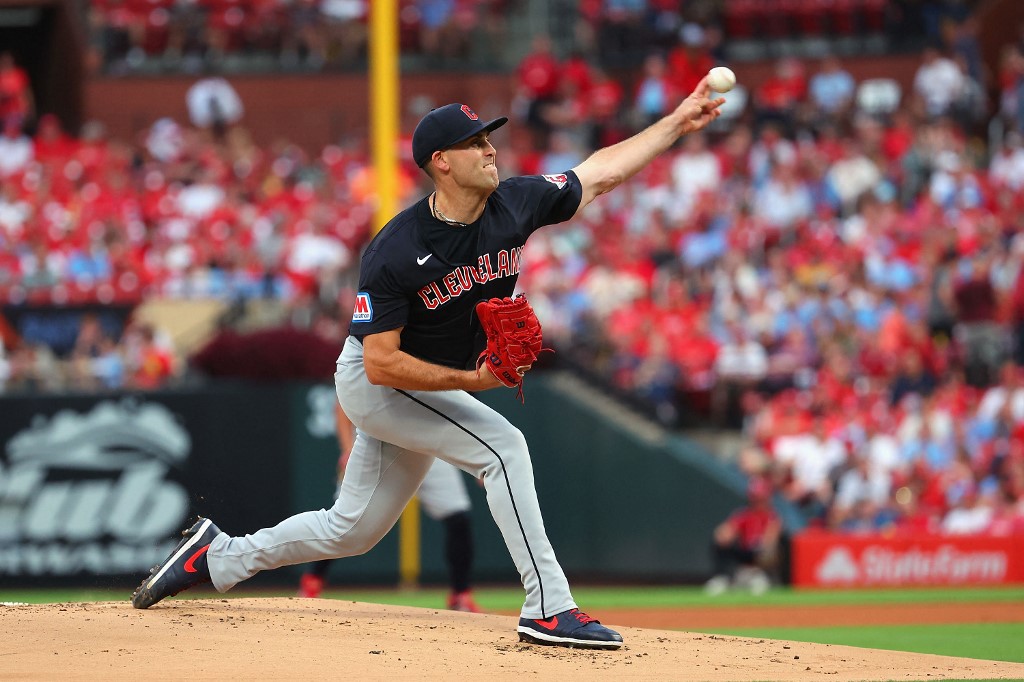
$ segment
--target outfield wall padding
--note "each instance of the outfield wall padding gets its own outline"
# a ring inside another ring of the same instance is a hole
[[[5,584],[63,584],[106,585],[130,583],[165,555],[190,517],[209,515],[227,532],[240,535],[273,524],[290,514],[331,505],[338,451],[333,423],[334,387],[330,384],[266,384],[218,382],[200,387],[147,393],[5,396],[0,401],[0,576]],[[567,573],[573,580],[630,582],[702,580],[710,573],[709,540],[712,528],[743,501],[743,482],[737,475],[694,444],[637,421],[612,403],[597,407],[566,388],[558,373],[530,376],[524,405],[511,390],[490,391],[480,396],[522,430],[530,444],[537,489],[550,539]],[[474,575],[477,582],[514,582],[519,578],[486,505],[483,490],[467,475],[476,550]],[[332,568],[331,581],[364,584],[394,584],[398,577],[397,531],[392,531],[371,553],[337,562]],[[443,526],[422,516],[422,582],[444,583]],[[299,569],[293,568],[257,576],[252,585],[293,582]]]

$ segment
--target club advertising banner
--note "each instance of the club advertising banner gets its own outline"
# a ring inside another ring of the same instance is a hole
[[[238,533],[249,532],[284,519],[288,495],[287,414],[281,414],[282,391],[230,385],[193,392],[165,392],[136,395],[3,397],[0,402],[0,581],[5,584],[117,584],[137,578],[164,559],[180,538],[180,531],[198,515],[212,516],[222,529]]]

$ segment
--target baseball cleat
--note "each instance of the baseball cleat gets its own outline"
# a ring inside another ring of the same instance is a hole
[[[480,613],[482,612],[474,600],[471,591],[467,590],[462,592],[454,592],[449,595],[446,607],[450,610],[473,613]]]
[[[542,645],[597,649],[617,649],[622,646],[623,641],[620,634],[602,625],[597,620],[575,608],[554,615],[547,619],[535,619],[521,618],[517,628],[520,640]]]
[[[298,591],[297,596],[301,598],[319,598],[323,592],[324,584],[324,578],[313,574],[304,574],[300,579],[300,585]]]
[[[149,575],[131,596],[131,604],[138,609],[145,609],[164,599],[196,585],[211,581],[206,554],[213,539],[221,532],[209,519],[199,518],[193,526],[182,532],[183,539],[163,563],[153,568]]]

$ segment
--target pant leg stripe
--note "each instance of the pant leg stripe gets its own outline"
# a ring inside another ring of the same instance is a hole
[[[393,389],[401,394],[447,421],[461,430],[478,442],[493,454],[498,460],[501,465],[502,471],[510,499],[530,560],[538,579],[541,604],[542,618],[547,618],[544,602],[543,584],[541,576],[531,549],[518,511],[504,463],[499,453],[480,437],[447,415],[403,390],[399,389]]]

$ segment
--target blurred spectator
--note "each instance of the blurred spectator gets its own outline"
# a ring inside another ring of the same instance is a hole
[[[797,225],[811,216],[814,208],[813,198],[809,189],[799,176],[798,169],[794,163],[781,163],[776,165],[766,183],[757,192],[755,198],[754,214],[763,220],[765,224],[787,235],[787,239],[791,238]]]
[[[171,118],[164,117],[155,121],[148,131],[145,140],[145,146],[151,157],[159,162],[168,163],[180,160],[185,150],[185,139],[181,127]]]
[[[928,116],[935,117],[949,113],[956,102],[964,93],[966,85],[965,77],[957,63],[947,57],[936,47],[928,46],[923,52],[921,65],[915,74],[913,86],[914,92],[918,98],[921,111]]]
[[[801,113],[801,105],[805,100],[807,92],[807,84],[802,63],[793,57],[779,59],[772,74],[757,87],[754,93],[754,108],[758,124],[773,122],[788,129],[794,127]]]
[[[52,391],[62,387],[63,378],[57,359],[51,350],[45,346],[20,342],[12,348],[8,357],[8,376],[6,384],[6,391],[27,393]]]
[[[901,458],[905,467],[909,469],[917,469],[932,472],[941,472],[952,464],[956,456],[955,445],[949,434],[943,434],[941,430],[936,428],[930,419],[922,419],[916,432],[912,432],[904,438],[901,450]]]
[[[578,50],[573,50],[569,55],[560,65],[560,80],[564,83],[571,83],[574,91],[584,98],[588,98],[594,81],[594,70],[584,54]]]
[[[593,69],[591,73],[590,87],[587,91],[587,101],[589,105],[589,116],[591,123],[591,132],[588,146],[592,149],[596,149],[612,145],[628,137],[628,130],[618,118],[624,97],[622,85],[618,81],[611,78],[602,69]]]
[[[44,114],[40,118],[33,144],[33,157],[41,163],[50,164],[61,162],[73,155],[79,143],[64,131],[58,118],[52,114]]]
[[[534,150],[545,149],[551,128],[545,109],[554,101],[559,85],[559,64],[552,52],[552,43],[549,36],[541,34],[533,39],[530,52],[520,61],[517,70],[517,97],[521,98],[525,114],[524,118],[527,126],[533,134]]]
[[[693,91],[698,83],[716,64],[707,49],[706,33],[700,25],[693,23],[686,23],[679,29],[679,43],[669,51],[667,59],[667,72],[673,80],[673,90],[681,96],[685,96]]]
[[[687,136],[682,142],[682,150],[671,163],[670,169],[673,193],[671,204],[667,207],[673,220],[683,220],[693,212],[702,196],[714,195],[721,187],[723,180],[722,163],[718,156],[709,148],[707,136],[701,134]]]
[[[644,128],[652,124],[666,115],[674,108],[679,98],[677,93],[668,77],[664,58],[659,54],[651,54],[644,59],[642,78],[637,88],[634,98],[634,110],[637,117],[637,127]]]
[[[960,209],[977,208],[984,199],[981,186],[972,169],[968,167],[969,160],[953,151],[948,150],[940,153],[935,160],[935,166],[929,181],[929,193],[932,200],[936,205],[944,209]]]
[[[979,28],[977,18],[973,16],[968,16],[959,21],[950,19],[945,21],[941,29],[943,45],[961,65],[962,71],[966,77],[983,85],[986,81],[985,68],[978,36]]]
[[[0,123],[5,129],[9,121],[19,126],[26,124],[34,116],[34,102],[29,79],[25,71],[17,65],[12,54],[8,51],[2,51],[0,55]]]
[[[562,173],[574,167],[583,161],[582,153],[571,136],[566,131],[558,130],[551,134],[548,150],[542,155],[537,170],[542,174],[553,174]]]
[[[32,141],[22,130],[20,122],[16,118],[12,117],[4,120],[2,134],[0,138],[0,179],[16,175],[27,169],[34,156],[34,146]]]
[[[1021,369],[1014,363],[1007,362],[1000,368],[999,381],[985,390],[977,407],[976,415],[979,420],[994,425],[1003,414],[1007,415],[1013,424],[1024,423],[1024,383]]]
[[[368,37],[367,21],[369,6],[368,0],[324,0],[321,4],[324,20],[322,25],[325,32],[324,43],[324,51],[327,64],[336,64],[342,66],[354,64],[364,59]]]
[[[644,0],[604,0],[602,9],[597,12],[598,20],[597,38],[598,52],[607,67],[618,66],[635,67],[641,62],[649,47],[647,43],[648,37],[644,21],[648,3]]]
[[[935,376],[925,367],[920,354],[912,350],[905,350],[898,357],[896,370],[891,385],[891,405],[897,405],[908,395],[912,394],[922,397],[927,397],[935,390],[937,383]]]
[[[288,273],[293,276],[300,289],[313,293],[317,288],[317,280],[322,277],[329,279],[352,264],[353,254],[343,241],[333,234],[330,228],[330,216],[321,212],[311,221],[305,221],[301,228],[297,229],[296,234],[286,243],[284,256]]]
[[[970,490],[958,499],[945,514],[941,523],[941,533],[948,535],[962,535],[977,534],[986,530],[992,522],[994,512],[993,493],[982,495],[975,490]]]
[[[962,269],[954,284],[954,297],[957,319],[955,331],[965,350],[964,368],[969,382],[977,387],[987,385],[995,376],[995,372],[1006,356],[1007,342],[1004,331],[997,321],[997,311],[998,303],[991,279],[991,256],[983,255],[970,261],[964,261]]]
[[[82,390],[120,389],[125,386],[125,368],[121,349],[112,336],[104,329],[98,316],[93,313],[84,313],[81,318],[79,330],[75,342],[68,359],[68,382],[70,386]]]
[[[793,142],[785,137],[780,126],[769,122],[760,128],[757,139],[752,144],[746,155],[747,159],[747,170],[755,190],[760,189],[768,179],[776,165],[791,165],[797,163],[797,154],[796,147]]]
[[[109,338],[108,333],[103,329],[99,317],[94,313],[84,313],[81,318],[78,331],[72,351],[72,355],[85,358],[95,358],[101,353],[104,340]]]
[[[175,371],[173,349],[168,338],[158,337],[156,330],[151,325],[143,323],[130,324],[124,332],[122,341],[123,347],[127,387],[139,390],[152,390],[163,385]]]
[[[737,321],[729,325],[729,338],[720,346],[714,365],[716,379],[712,405],[716,423],[735,429],[742,425],[741,399],[745,392],[756,387],[766,377],[768,369],[768,358],[764,346],[750,336],[745,326]]]
[[[854,100],[856,84],[852,76],[843,67],[838,57],[830,55],[822,59],[819,69],[810,79],[808,89],[810,103],[814,106],[815,110],[827,117],[839,117],[848,113]]]
[[[866,453],[857,453],[851,457],[851,466],[837,478],[835,501],[831,507],[828,522],[830,528],[847,532],[873,532],[881,529],[891,521],[887,514],[892,479],[889,471],[882,467],[873,466],[871,459]]]
[[[856,140],[846,139],[841,142],[836,152],[836,156],[825,176],[825,184],[831,197],[836,201],[843,214],[849,214],[855,210],[858,202],[870,191],[875,189],[883,179],[883,175],[875,162],[866,154]]]
[[[219,76],[209,75],[193,83],[186,93],[186,100],[190,121],[198,128],[211,130],[217,139],[222,138],[229,127],[239,122],[244,114],[244,107],[237,92],[225,78]]]
[[[670,344],[664,335],[655,330],[651,330],[649,347],[645,356],[640,359],[632,374],[633,391],[652,405],[660,422],[667,425],[674,425],[678,419],[679,388],[682,379],[680,368],[672,359]]]
[[[834,490],[833,477],[846,461],[847,456],[846,447],[838,438],[828,433],[825,418],[818,415],[814,420],[811,431],[779,437],[774,444],[774,458],[786,478],[782,489],[785,496],[800,508],[808,520],[821,520],[831,502]]]
[[[1024,48],[1017,45],[1006,45],[1001,49],[998,75],[999,99],[998,109],[1004,121],[1009,128],[1019,133],[1024,133]]]
[[[996,187],[1005,187],[1015,192],[1024,189],[1024,135],[1015,131],[1011,131],[1005,134],[1002,146],[992,154],[989,167],[989,177]]]
[[[777,567],[779,544],[782,528],[780,520],[772,507],[770,484],[765,479],[755,478],[750,481],[747,492],[747,504],[734,512],[724,521],[715,528],[713,535],[713,555],[714,575],[705,586],[705,591],[713,595],[721,594],[731,587],[746,587],[756,594],[762,594],[770,588],[771,582],[769,575]]]
[[[871,472],[882,471],[891,475],[904,473],[905,467],[901,455],[899,442],[892,432],[891,416],[883,417],[865,417],[864,422],[863,444],[857,454],[858,458],[866,459]]]
[[[96,380],[103,389],[114,390],[122,388],[125,384],[125,365],[120,348],[111,337],[106,337],[100,342],[99,354],[92,360],[90,369]]]
[[[428,56],[450,59],[463,58],[467,56],[475,18],[473,5],[464,5],[454,0],[417,0],[420,20],[420,46]]]

